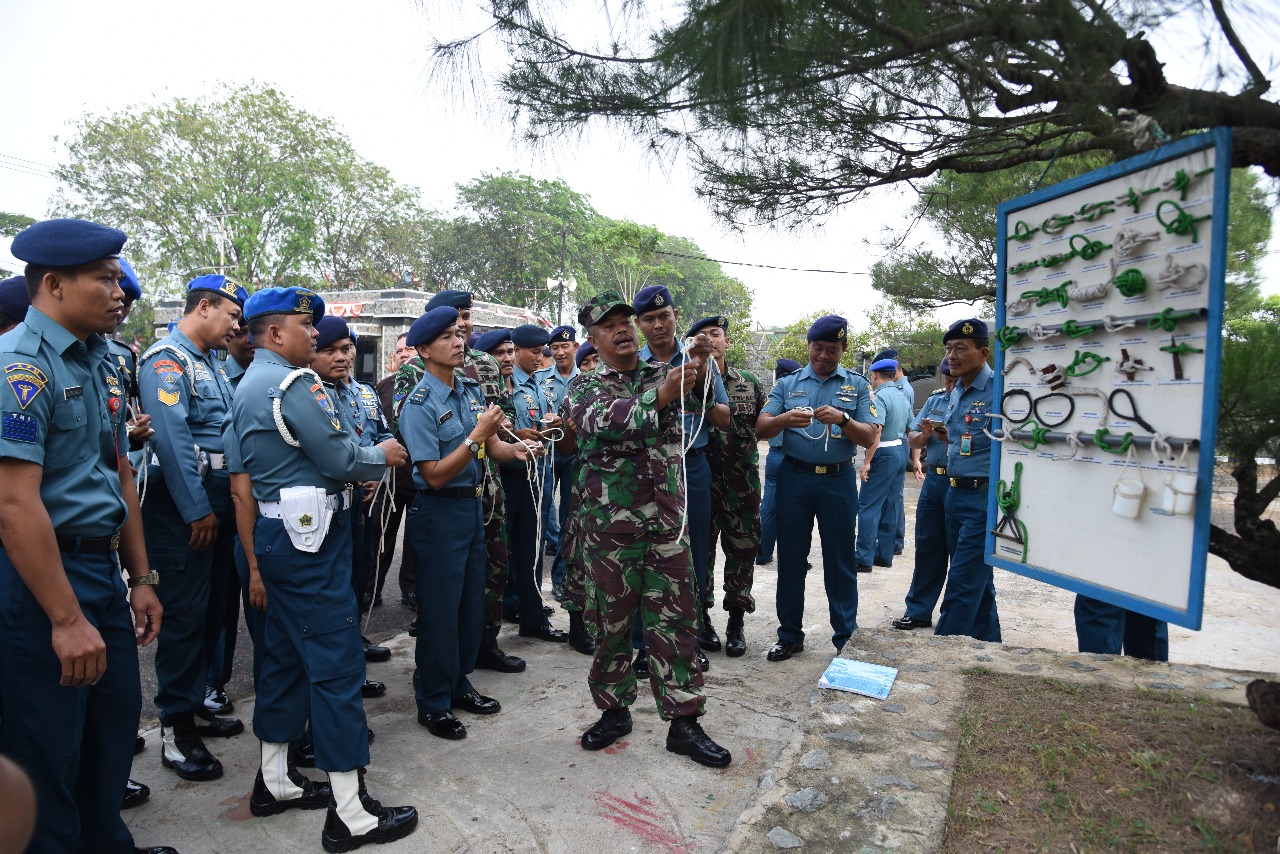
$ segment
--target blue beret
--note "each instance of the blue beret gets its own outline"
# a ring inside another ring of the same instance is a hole
[[[487,353],[492,353],[492,351],[504,343],[513,340],[510,328],[500,328],[482,334],[475,344],[475,349]]]
[[[692,325],[687,332],[685,337],[688,338],[694,337],[699,331],[709,327],[719,327],[727,333],[729,328],[729,322],[727,318],[723,316],[713,316],[703,318]]]
[[[596,349],[591,343],[584,343],[577,348],[575,355],[575,365],[580,366],[585,358],[589,356],[597,353]]]
[[[550,339],[548,331],[542,327],[531,324],[524,324],[511,330],[510,339],[517,347],[526,348],[541,348],[547,346]]]
[[[894,349],[886,349],[877,353],[873,358],[872,362],[878,362],[884,360],[898,360],[898,352]]]
[[[775,371],[781,376],[800,371],[802,367],[800,363],[794,360],[785,358],[778,358],[776,361]]]
[[[457,323],[459,315],[458,311],[454,306],[442,305],[429,310],[417,319],[411,326],[406,337],[406,342],[408,346],[430,345],[449,327]]]
[[[318,335],[316,342],[317,350],[330,346],[335,342],[344,338],[353,338],[346,321],[339,317],[331,315],[327,315],[319,320],[315,325]]]
[[[19,275],[0,281],[0,311],[14,320],[20,322],[24,320],[30,301],[25,276]]]
[[[467,291],[446,289],[434,295],[425,305],[425,311],[429,312],[438,307],[445,306],[452,307],[459,310],[472,308],[473,302],[473,294]]]
[[[982,320],[973,318],[956,321],[943,336],[943,343],[956,339],[972,339],[977,338],[981,339],[989,337],[987,325]]]
[[[882,358],[875,361],[870,365],[869,370],[877,372],[880,371],[896,371],[900,365],[896,360],[889,358]]]
[[[167,332],[171,334],[177,326],[177,322],[168,322],[167,325]]]
[[[815,320],[808,331],[807,340],[811,342],[847,342],[847,322],[844,318],[837,315],[826,315]]]
[[[257,317],[274,314],[311,314],[314,323],[318,323],[325,315],[325,305],[323,299],[312,290],[298,287],[288,288],[268,288],[260,289],[246,299],[243,305],[243,315],[247,323]]]
[[[576,341],[576,330],[573,326],[565,325],[560,325],[551,330],[550,335],[550,340],[552,343],[561,342],[572,342]]]
[[[10,251],[13,256],[30,264],[59,268],[72,267],[110,257],[117,257],[128,237],[123,231],[84,220],[72,219],[51,219],[31,225],[14,237]]]
[[[121,286],[126,298],[131,300],[136,301],[142,297],[142,291],[141,286],[135,271],[129,263],[124,258],[120,258],[119,261],[122,271],[123,279]]]
[[[199,291],[207,291],[235,301],[243,309],[248,298],[248,294],[245,288],[224,275],[216,274],[207,274],[196,278],[190,281],[187,287],[188,293]]]
[[[952,376],[951,370],[949,364],[945,359],[940,363],[939,370],[942,376]]]
[[[636,314],[639,314],[669,306],[674,307],[674,303],[671,294],[665,286],[657,285],[652,285],[641,289],[633,299],[632,306]]]

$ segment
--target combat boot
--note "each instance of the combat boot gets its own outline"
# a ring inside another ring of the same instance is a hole
[[[727,767],[731,761],[731,753],[713,741],[702,729],[697,717],[675,717],[671,721],[665,747],[668,751],[688,756],[696,762],[705,766],[719,768]]]
[[[584,618],[580,612],[570,612],[569,645],[577,651],[585,655],[593,655],[596,647],[595,642],[586,629]]]
[[[369,843],[382,844],[408,836],[416,827],[419,815],[413,806],[384,807],[368,794],[361,771],[329,772],[329,778],[332,794],[322,836],[322,845],[327,852],[344,852],[353,850]]]
[[[292,808],[310,810],[328,807],[332,794],[329,785],[311,780],[301,773],[289,760],[289,744],[261,742],[261,754],[260,767],[249,802],[251,814],[259,817],[277,814]]]
[[[726,629],[725,652],[730,657],[739,657],[745,655],[746,645],[744,630],[744,611],[740,609],[731,609],[729,621]]]
[[[162,765],[175,771],[182,779],[194,781],[207,781],[220,778],[224,772],[221,763],[209,753],[196,729],[193,713],[173,715],[167,724],[162,723]]]
[[[588,750],[599,750],[611,745],[619,738],[632,732],[632,718],[628,708],[624,707],[606,709],[597,723],[585,732],[581,738],[581,746]]]
[[[486,630],[483,634],[475,665],[475,669],[486,669],[504,673],[515,673],[524,671],[526,667],[525,660],[516,656],[507,654],[498,647],[496,639]]]
[[[722,650],[722,643],[713,624],[708,610],[704,607],[702,614],[702,627],[698,637],[699,646],[702,650],[714,652]]]

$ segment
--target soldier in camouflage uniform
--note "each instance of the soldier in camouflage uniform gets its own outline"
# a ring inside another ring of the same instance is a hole
[[[711,486],[712,519],[708,581],[703,609],[704,626],[713,634],[709,610],[714,607],[714,554],[718,539],[725,555],[723,607],[730,615],[725,641],[725,653],[734,658],[745,654],[744,615],[755,611],[755,603],[751,593],[754,575],[754,561],[759,551],[761,534],[760,519],[761,487],[755,423],[765,401],[759,378],[747,371],[727,366],[724,358],[728,343],[729,320],[722,316],[703,318],[691,327],[686,338],[703,331],[709,339],[728,395],[731,421],[727,431],[708,425],[709,439],[707,454],[712,473]],[[702,649],[710,648],[704,640]]]
[[[683,486],[678,458],[681,452],[680,389],[702,388],[710,346],[702,336],[682,366],[652,365],[641,360],[632,307],[611,290],[590,299],[578,314],[602,360],[597,372],[583,375],[568,392],[568,414],[578,436],[582,502],[579,514],[581,545],[589,571],[586,599],[587,621],[596,625],[599,642],[588,680],[594,701],[604,714],[583,736],[581,742],[587,750],[600,750],[632,731],[629,706],[636,698],[638,684],[629,659],[632,630],[639,610],[652,663],[650,681],[662,718],[671,721],[666,748],[710,767],[726,767],[732,756],[703,732],[697,718],[704,712],[703,677],[695,661],[698,602],[687,534],[682,529]]]
[[[495,463],[486,457],[486,472],[482,505],[485,523],[487,569],[485,591],[485,629],[475,667],[507,673],[522,672],[526,666],[524,659],[504,653],[496,644],[503,617],[503,594],[509,574],[509,550],[504,507],[504,497]],[[457,374],[480,384],[487,404],[500,405],[510,418],[514,416],[513,405],[496,361],[486,353],[468,348]],[[458,309],[457,327],[465,340],[473,332],[470,313],[473,295],[467,291],[443,290],[426,303],[426,312],[443,305]],[[425,368],[421,358],[415,356],[406,362],[396,374],[395,391],[397,413],[407,396],[422,378]]]

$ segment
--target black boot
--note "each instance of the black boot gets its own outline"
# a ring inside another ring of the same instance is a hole
[[[193,714],[188,713],[173,716],[168,724],[162,723],[162,765],[173,770],[183,779],[194,781],[206,781],[220,778],[224,772],[221,763],[209,753],[196,729]]]
[[[708,610],[704,608],[702,612],[702,629],[698,636],[699,646],[701,650],[714,652],[722,650],[722,643],[711,620]]]
[[[289,745],[263,743],[261,764],[249,802],[251,814],[258,817],[274,815],[289,809],[313,810],[328,807],[333,793],[328,784],[314,781],[302,774],[288,761]],[[272,778],[272,786],[268,786],[264,776],[263,767]]]
[[[594,751],[602,749],[612,744],[619,738],[632,732],[632,718],[628,708],[623,707],[605,710],[599,720],[581,736],[581,746],[585,749]]]
[[[498,647],[496,639],[486,630],[483,635],[475,666],[476,669],[486,669],[504,673],[515,673],[524,671],[526,667],[525,660],[516,656],[507,654]]]
[[[403,838],[414,830],[418,822],[417,810],[410,806],[384,807],[369,795],[365,786],[362,772],[330,772],[329,776],[332,792],[332,797],[322,834],[322,845],[327,852],[341,852],[350,851],[369,843],[381,844]]]
[[[719,768],[727,767],[731,761],[731,753],[716,743],[702,730],[697,717],[677,717],[672,719],[665,747],[668,751],[688,756],[696,762],[705,766]]]
[[[739,657],[744,655],[746,650],[746,644],[744,632],[744,611],[740,609],[732,609],[726,630],[725,651],[729,657]]]
[[[593,655],[596,647],[595,642],[586,629],[585,622],[580,612],[570,612],[569,644],[575,650],[586,655]]]

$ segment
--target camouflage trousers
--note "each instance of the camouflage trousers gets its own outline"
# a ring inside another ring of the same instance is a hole
[[[587,567],[585,622],[594,629],[597,647],[588,680],[593,700],[600,710],[630,706],[637,697],[637,680],[632,668],[632,636],[634,621],[639,613],[650,658],[651,685],[662,719],[703,714],[703,677],[695,659],[698,618],[696,586],[687,540],[679,538],[676,530],[636,534],[615,534],[579,529],[580,547]]]
[[[578,513],[579,497],[576,486],[570,490],[569,507],[561,534],[561,551],[566,567],[563,585],[564,591],[564,599],[562,605],[565,611],[572,613],[584,613],[586,609],[586,569],[582,547],[581,527]],[[565,477],[575,477],[572,482],[576,484],[576,467],[575,471]]]
[[[495,636],[500,629],[503,619],[503,596],[509,576],[509,540],[506,522],[504,494],[495,463],[486,459],[486,479],[482,500],[486,553],[486,571],[484,604],[485,630]]]
[[[761,538],[760,507],[762,491],[758,463],[758,453],[754,448],[747,457],[726,457],[715,454],[708,455],[712,470],[711,487],[711,534],[709,540],[710,556],[704,606],[708,611],[715,606],[714,561],[717,540],[725,554],[723,607],[727,611],[739,609],[752,614],[755,610],[755,603],[751,593],[754,577],[755,558],[759,552]]]

